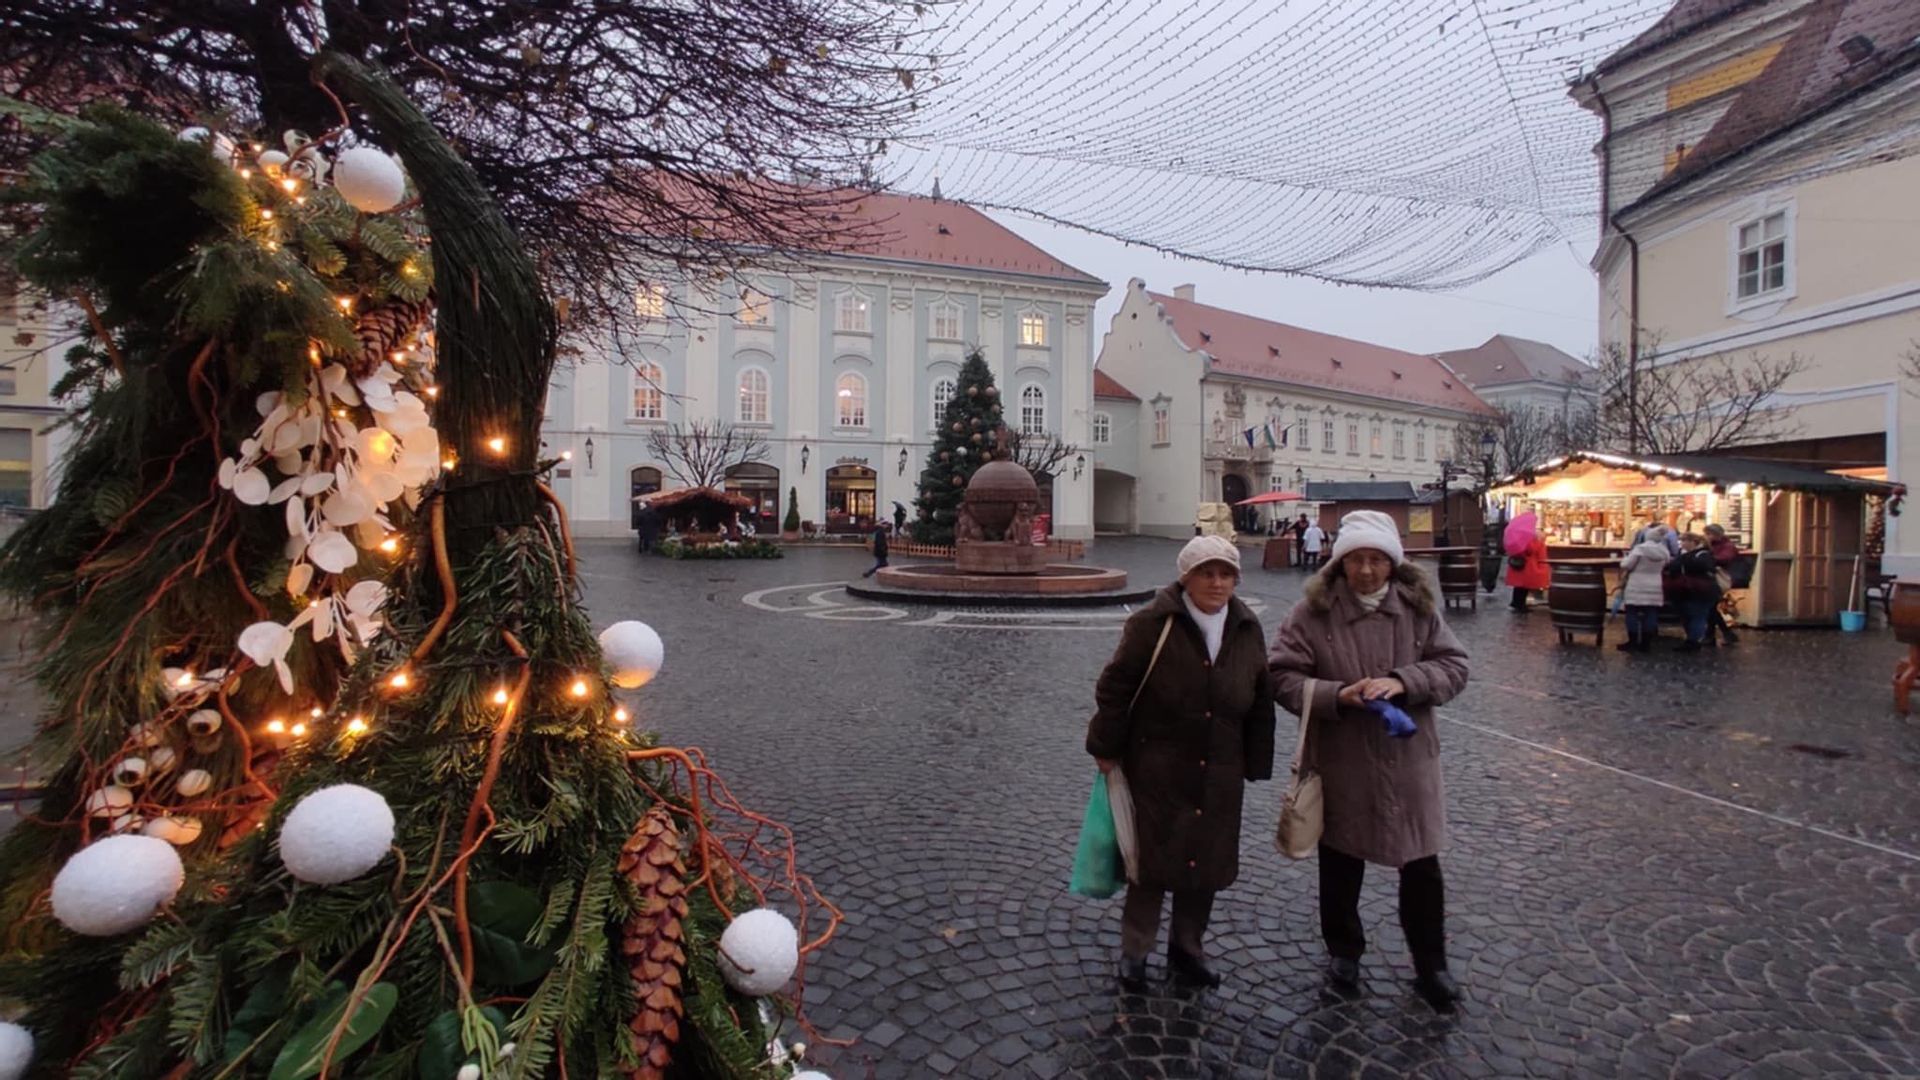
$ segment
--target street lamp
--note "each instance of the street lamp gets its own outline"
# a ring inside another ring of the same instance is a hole
[[[805,475],[810,455],[810,448],[804,441],[800,453],[801,472]]]
[[[584,446],[584,450],[586,455],[588,468],[592,469],[594,465],[594,455],[595,445],[591,435],[585,439]]]
[[[1489,472],[1491,472],[1492,463],[1497,447],[1497,438],[1491,429],[1483,431],[1480,437],[1479,444],[1483,460],[1487,465]]]
[[[903,447],[899,453],[897,465],[897,475],[904,475],[904,471],[907,466],[909,459],[909,453],[907,449]]]

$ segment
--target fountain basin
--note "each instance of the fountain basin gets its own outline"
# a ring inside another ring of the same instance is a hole
[[[1095,606],[1140,602],[1152,597],[1156,589],[1130,588],[1125,570],[1054,563],[1023,574],[972,572],[951,564],[912,564],[882,568],[871,578],[845,586],[853,596],[882,601],[960,605],[1015,606]]]

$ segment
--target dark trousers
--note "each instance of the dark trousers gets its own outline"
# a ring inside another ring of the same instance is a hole
[[[1658,636],[1660,608],[1658,606],[1629,604],[1625,609],[1626,630],[1628,641],[1634,644],[1649,644]]]
[[[1717,602],[1710,609],[1707,640],[1712,641],[1717,633],[1719,640],[1731,642],[1735,640],[1734,632],[1727,622]]]
[[[1399,917],[1417,972],[1423,974],[1447,969],[1444,928],[1444,884],[1437,856],[1429,856],[1403,865],[1399,871]],[[1331,956],[1356,960],[1365,952],[1366,939],[1358,908],[1366,862],[1323,845],[1319,847],[1320,908],[1323,937]]]
[[[889,565],[887,553],[876,554],[876,564],[867,571],[863,573],[862,577],[871,577],[878,569],[886,567]]]
[[[1680,602],[1679,606],[1683,615],[1687,641],[1696,644],[1703,642],[1707,637],[1709,622],[1709,615],[1714,609],[1714,601],[1710,599],[1699,599],[1689,598]]]
[[[1511,605],[1514,610],[1527,610],[1530,590],[1520,587],[1513,587]]]
[[[1122,911],[1122,954],[1130,959],[1144,959],[1153,952],[1158,940],[1162,909],[1167,890],[1136,885],[1128,885]],[[1216,893],[1211,890],[1175,890],[1172,894],[1172,916],[1169,940],[1170,951],[1197,959],[1204,959],[1204,937]]]

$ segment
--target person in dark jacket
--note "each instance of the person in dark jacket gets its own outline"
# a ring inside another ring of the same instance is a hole
[[[658,544],[664,522],[662,513],[650,505],[642,505],[637,513],[638,551],[643,554],[652,552]]]
[[[903,535],[906,525],[907,511],[903,504],[898,501],[893,501],[893,512],[894,532],[895,536]]]
[[[1240,569],[1238,548],[1222,537],[1193,538],[1177,557],[1178,579],[1127,620],[1118,647],[1099,677],[1085,745],[1104,773],[1121,772],[1132,794],[1139,853],[1122,911],[1120,983],[1133,992],[1144,988],[1148,955],[1158,942],[1162,903],[1172,893],[1172,921],[1168,951],[1170,975],[1183,985],[1216,986],[1220,980],[1205,961],[1204,937],[1216,893],[1237,880],[1244,784],[1272,778],[1275,718],[1261,625],[1250,609],[1233,595]]]
[[[870,577],[880,569],[889,566],[889,532],[885,521],[877,521],[874,525],[872,535],[872,551],[876,560],[875,565],[863,573],[862,578]]]
[[[1714,577],[1715,566],[1712,554],[1699,534],[1688,533],[1681,538],[1682,554],[1668,563],[1665,580],[1668,599],[1682,614],[1686,631],[1686,640],[1680,647],[1681,651],[1693,652],[1702,648],[1708,629],[1709,615],[1719,600],[1719,589]]]
[[[1717,571],[1725,572],[1731,581],[1735,564],[1740,558],[1738,547],[1727,535],[1723,526],[1711,523],[1705,529],[1708,549],[1711,553]],[[1716,602],[1709,615],[1709,629],[1705,639],[1708,644],[1714,644],[1717,633],[1719,640],[1729,645],[1736,644],[1738,640]]]

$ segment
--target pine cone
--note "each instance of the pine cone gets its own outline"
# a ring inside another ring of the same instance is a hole
[[[370,374],[408,339],[431,314],[431,303],[426,300],[415,303],[395,302],[361,313],[356,322],[356,333],[360,346],[358,355],[352,358],[348,366],[355,378],[362,378]]]
[[[630,1024],[639,1064],[625,1073],[629,1080],[662,1080],[669,1065],[683,1012],[681,989],[685,964],[684,923],[689,911],[686,899],[687,875],[680,836],[668,809],[658,804],[649,810],[623,847],[617,869],[631,884],[640,909],[624,925],[621,951],[629,963],[637,1010]]]

